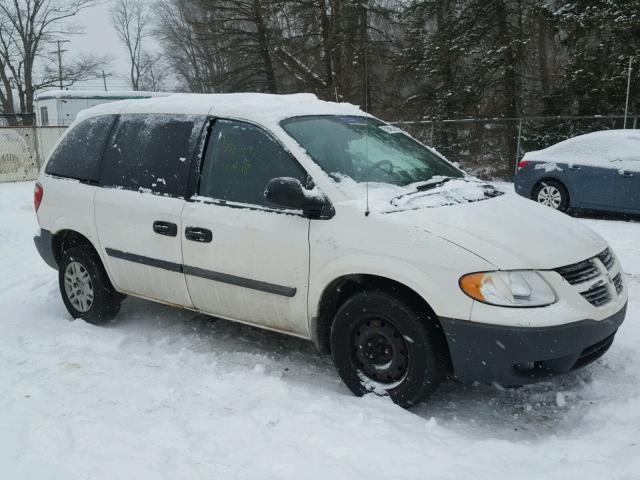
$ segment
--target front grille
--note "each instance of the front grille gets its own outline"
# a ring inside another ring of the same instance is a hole
[[[587,290],[580,294],[590,303],[596,307],[608,303],[611,299],[611,297],[607,283],[601,281],[596,284]]]
[[[556,270],[566,281],[572,285],[583,283],[597,277],[599,274],[598,268],[591,259],[557,269]]]
[[[614,257],[610,249],[608,247],[606,250],[601,253],[597,256],[608,270],[610,270],[614,263]]]
[[[619,295],[622,292],[623,288],[623,284],[622,277],[621,273],[618,273],[612,280],[616,289],[616,291]]]
[[[604,251],[594,257],[566,266],[555,269],[570,285],[580,285],[581,292],[581,296],[591,304],[597,307],[608,303],[613,300],[616,296],[621,294],[623,289],[623,281],[621,271],[611,278],[615,264],[615,257],[612,251],[608,247]],[[589,281],[590,285],[582,285]]]

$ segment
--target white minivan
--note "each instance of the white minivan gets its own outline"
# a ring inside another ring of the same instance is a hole
[[[44,260],[58,270],[61,296],[71,316],[97,324],[114,318],[125,295],[136,296],[312,340],[322,352],[330,353],[343,382],[358,396],[370,391],[388,395],[400,405],[409,406],[428,396],[448,374],[464,382],[493,382],[518,386],[579,368],[600,357],[610,346],[626,314],[627,290],[619,261],[602,238],[572,218],[519,197],[505,194],[467,174],[402,131],[350,105],[321,101],[311,94],[282,95],[248,94],[184,95],[145,100],[130,100],[102,105],[84,111],[54,149],[35,186],[35,205],[41,230],[34,242]]]

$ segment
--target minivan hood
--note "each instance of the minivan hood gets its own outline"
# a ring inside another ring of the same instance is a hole
[[[442,207],[401,211],[385,214],[406,225],[421,228],[475,254],[492,264],[498,269],[552,269],[581,261],[594,256],[603,251],[608,246],[604,239],[575,219],[529,200],[508,194],[483,201]]]

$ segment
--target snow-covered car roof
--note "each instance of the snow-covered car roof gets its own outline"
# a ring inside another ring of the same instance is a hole
[[[142,99],[156,97],[165,97],[173,94],[166,92],[131,91],[115,91],[93,90],[49,90],[41,92],[36,95],[36,101],[51,99],[112,99],[116,100],[125,99]]]
[[[525,160],[536,161],[542,161],[552,163],[578,164],[621,169],[640,170],[640,129],[628,129],[626,130],[611,130],[599,131],[574,137],[542,150],[529,152],[525,156]]]
[[[142,114],[146,113],[167,114],[175,114],[212,115],[249,120],[264,124],[274,124],[286,118],[307,115],[366,115],[357,106],[347,103],[338,103],[319,100],[314,94],[305,93],[281,95],[275,94],[249,93],[233,93],[231,94],[174,94],[166,97],[134,100],[126,100],[99,105],[83,111],[78,115],[78,121],[93,116],[112,114]]]

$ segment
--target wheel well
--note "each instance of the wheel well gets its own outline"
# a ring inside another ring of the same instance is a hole
[[[321,297],[314,329],[314,341],[319,350],[324,353],[330,353],[330,335],[332,323],[339,308],[346,300],[355,294],[370,289],[379,289],[400,297],[418,311],[426,313],[437,343],[438,350],[446,356],[447,367],[451,365],[447,342],[438,317],[423,297],[412,289],[401,283],[387,278],[374,275],[362,274],[353,274],[340,277],[331,282],[325,289]]]
[[[58,232],[53,236],[52,245],[53,254],[57,264],[59,265],[64,253],[69,249],[81,245],[87,245],[96,250],[89,239],[76,231],[70,230],[63,230]]]

